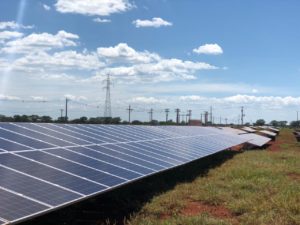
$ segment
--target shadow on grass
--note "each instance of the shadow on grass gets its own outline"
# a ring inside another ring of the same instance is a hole
[[[123,186],[98,196],[53,212],[23,223],[21,225],[35,225],[39,224],[48,225],[62,225],[60,224],[70,225],[115,224],[119,225],[124,224],[124,218],[128,218],[134,213],[139,211],[144,204],[151,200],[154,196],[172,189],[176,185],[185,182],[190,182],[200,176],[205,176],[210,169],[217,167],[238,153],[235,151],[223,151],[207,157],[197,160],[185,165],[157,174],[148,177]]]

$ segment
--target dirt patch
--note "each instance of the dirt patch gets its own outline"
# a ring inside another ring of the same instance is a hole
[[[198,215],[204,213],[206,213],[217,218],[224,219],[231,219],[233,223],[234,224],[238,224],[238,221],[234,218],[234,214],[228,209],[223,206],[215,206],[206,204],[201,202],[197,202],[193,201],[194,202],[189,202],[186,206],[181,212],[182,215],[187,216],[193,216]]]
[[[300,181],[300,173],[288,173],[288,175],[287,173],[288,177],[292,179],[292,180],[296,180]]]
[[[281,145],[281,144],[285,143],[284,142],[280,140],[275,140],[277,141],[273,141],[269,142],[269,146],[270,145],[267,150],[273,152],[277,152],[282,150]]]

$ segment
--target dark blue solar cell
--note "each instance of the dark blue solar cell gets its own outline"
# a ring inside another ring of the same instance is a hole
[[[93,138],[91,138],[87,135],[82,134],[79,132],[71,130],[73,129],[68,129],[68,127],[66,127],[60,124],[43,124],[43,127],[49,128],[63,133],[74,137],[79,138],[88,142],[90,143],[88,144],[93,144],[97,143],[95,142],[100,143],[98,142],[103,143],[103,142]]]
[[[122,147],[118,145],[109,145],[109,148],[126,154],[134,156],[152,163],[154,163],[161,166],[169,168],[169,167],[173,167],[173,165],[169,163],[162,160],[161,161],[157,155],[156,157],[150,156],[146,153],[148,152],[143,152],[141,151],[139,152],[135,149],[130,148],[130,146],[124,147]]]
[[[96,135],[100,136],[108,143],[113,143],[121,141],[126,141],[123,139],[117,138],[111,135],[104,132],[101,132],[97,130],[93,129],[92,128],[90,125],[78,125],[78,129],[79,128],[88,132],[91,132],[95,134]]]
[[[153,142],[145,142],[141,143],[130,143],[128,144],[136,147],[145,149],[149,151],[155,152],[156,153],[164,155],[162,156],[170,157],[181,162],[187,162],[188,160],[188,158],[184,155],[181,154],[180,151],[174,151],[170,150],[170,148],[162,146]]]
[[[62,128],[72,131],[88,138],[89,138],[90,141],[97,144],[106,143],[105,138],[103,139],[100,135],[96,135],[91,132],[87,132],[84,130],[80,129],[78,125],[60,125]]]
[[[39,149],[55,147],[53,145],[47,144],[43,142],[33,139],[11,132],[1,129],[0,130],[0,137],[11,140],[24,145],[34,148]]]
[[[48,183],[43,182],[39,180],[13,171],[5,168],[0,167],[0,182],[1,186],[5,188],[35,199],[53,206],[59,205],[82,197],[79,195],[55,186]]]
[[[72,149],[70,150],[81,153],[109,163],[137,172],[145,175],[150,174],[154,172],[154,170],[150,169],[144,167],[128,161],[112,156],[108,155],[107,153],[101,152],[101,149],[103,149],[99,146],[94,146],[93,149],[88,149],[92,146],[88,147],[73,147],[68,149]]]
[[[42,133],[51,135],[52,136],[62,139],[69,142],[74,143],[74,145],[86,145],[91,143],[86,141],[85,141],[81,139],[74,137],[76,135],[71,136],[67,135],[62,132],[55,131],[55,127],[52,127],[50,130],[50,126],[48,129],[42,126],[45,124],[37,124],[23,123],[22,126],[24,126]]]
[[[152,169],[158,171],[166,168],[163,167],[158,165],[156,165],[150,162],[148,162],[139,158],[136,158],[132,156],[128,155],[127,155],[124,153],[123,153],[109,149],[109,145],[104,145],[106,146],[93,147],[95,146],[90,146],[90,148],[94,149],[119,158],[122,159],[126,160],[139,165]],[[100,147],[102,148],[99,148]]]
[[[126,180],[113,176],[103,172],[97,171],[87,167],[71,162],[67,161],[67,160],[50,155],[43,152],[21,152],[19,154],[43,163],[49,165],[82,177],[86,178],[104,185],[111,186],[117,185],[125,182]]]
[[[11,124],[0,124],[0,127],[2,127],[11,131],[12,131],[28,136],[32,138],[46,142],[50,144],[55,145],[62,147],[68,146],[72,146],[74,144],[71,144],[65,141],[55,138],[49,136],[49,134],[42,134],[38,132],[32,131],[28,129],[20,127],[22,124],[15,125]]]
[[[0,138],[0,145],[2,149],[9,151],[27,150],[31,148],[26,147],[16,143],[6,140]]]
[[[176,160],[175,161],[173,157],[169,157],[162,155],[164,154],[159,154],[162,152],[156,151],[154,149],[154,151],[144,148],[140,148],[136,146],[134,146],[134,143],[128,143],[124,144],[118,144],[118,146],[125,147],[125,148],[134,150],[139,152],[144,153],[149,155],[160,159],[171,164],[176,165],[180,164],[181,162]],[[145,144],[146,146],[148,145],[146,144]]]
[[[54,149],[52,150],[48,150],[47,152],[57,155],[88,166],[107,172],[111,174],[119,176],[128,179],[134,179],[139,177],[143,175],[121,168],[110,164],[109,164],[105,162],[94,159],[87,156],[80,155],[73,152],[61,149]]]
[[[15,155],[9,154],[2,154],[0,158],[0,164],[1,164],[6,166],[33,176],[70,189],[77,192],[88,195],[102,190],[106,189],[106,187],[88,181],[80,178],[46,166],[37,163],[20,157]]]
[[[17,220],[21,218],[44,210],[49,209],[50,208],[43,205],[20,196],[0,189],[0,213],[1,217],[5,219],[5,220],[12,221]]]
[[[99,126],[91,125],[90,127],[95,130],[100,131],[98,132],[103,132],[107,134],[111,134],[110,135],[123,141],[130,141],[135,140],[135,139],[127,135],[125,135],[119,132],[111,130],[108,128],[103,128],[103,126]]]

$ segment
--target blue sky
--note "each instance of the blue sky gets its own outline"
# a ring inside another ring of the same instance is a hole
[[[174,108],[180,108],[183,114],[189,109],[193,109],[193,118],[198,119],[202,113],[212,105],[216,122],[227,117],[230,122],[237,122],[241,105],[246,109],[246,121],[253,122],[258,118],[294,121],[300,102],[298,88],[300,72],[299,60],[300,56],[300,26],[299,1],[291,0],[240,1],[236,0],[223,1],[215,0],[204,1],[192,0],[143,0],[136,1],[126,0],[53,0],[35,1],[17,0],[13,1],[1,0],[0,8],[0,114],[10,115],[17,114],[46,114],[57,118],[63,105],[63,101],[66,96],[70,98],[70,117],[89,116],[103,116],[104,95],[103,84],[106,74],[111,73],[113,82],[112,93],[113,116],[120,116],[127,120],[126,108],[130,103],[134,109],[132,119],[147,120],[150,108],[154,108],[154,119],[164,119],[164,108],[170,108],[172,113],[170,117],[175,119]]]

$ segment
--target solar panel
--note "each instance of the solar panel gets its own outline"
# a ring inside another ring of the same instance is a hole
[[[260,130],[259,132],[263,134],[267,134],[266,135],[274,137],[278,135],[277,134],[273,132],[265,130]]]
[[[251,133],[246,133],[248,134],[242,134],[242,136],[249,139],[249,140],[246,142],[255,146],[261,147],[268,143],[268,142],[272,140],[271,139],[263,136]]]
[[[10,222],[17,222],[92,196],[133,181],[198,159],[246,142],[245,138],[235,134],[231,134],[215,128],[171,126],[161,126],[157,127],[149,126],[111,125],[91,125],[83,124],[79,125],[65,124],[0,123],[0,224]]]
[[[256,130],[249,127],[242,127],[241,129],[250,133],[255,133],[256,131]]]

